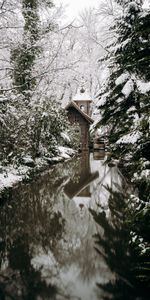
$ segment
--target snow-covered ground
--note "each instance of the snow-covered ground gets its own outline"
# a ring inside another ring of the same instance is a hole
[[[16,169],[11,166],[8,167],[4,169],[6,170],[1,171],[3,172],[1,173],[0,174],[0,192],[5,188],[6,188],[10,187],[14,185],[18,182],[22,180],[23,176],[22,176],[18,174],[17,173],[17,169]]]
[[[19,165],[21,166],[14,165],[10,165],[8,166],[0,166],[0,191],[1,193],[3,189],[11,187],[26,178],[29,178],[30,174],[34,167],[32,167],[25,165]],[[73,149],[66,147],[61,146],[59,147],[58,148],[58,156],[57,156],[50,158],[45,159],[43,158],[37,158],[34,163],[37,170],[38,171],[43,170],[43,167],[48,167],[49,163],[51,164],[55,163],[60,162],[66,159],[70,159],[76,153]],[[25,161],[26,164],[31,163],[31,159],[26,157],[24,161]]]

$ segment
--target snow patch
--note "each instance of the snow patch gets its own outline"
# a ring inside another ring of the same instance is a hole
[[[22,163],[28,166],[31,166],[29,165],[34,166],[34,161],[31,156],[27,155],[22,158]]]
[[[81,93],[82,92],[78,92],[73,98],[72,100],[75,101],[81,100],[82,101],[92,100],[90,96],[87,92]]]
[[[22,180],[22,176],[20,176],[14,173],[16,173],[16,170],[14,170],[16,169],[12,170],[8,172],[8,170],[5,170],[5,172],[1,174],[0,175],[0,191],[1,191],[5,188],[6,188],[10,187],[14,185],[20,181]]]
[[[123,84],[124,82],[128,80],[129,76],[129,74],[130,73],[126,72],[124,73],[123,73],[117,78],[115,82],[116,86]]]
[[[100,97],[100,98],[98,102],[96,104],[96,108],[97,108],[104,105],[106,102],[107,98],[109,94],[109,92],[108,92],[104,94]]]
[[[59,156],[64,157],[62,158],[68,159],[75,154],[75,151],[73,149],[61,146],[58,147]]]
[[[70,142],[70,139],[68,135],[64,132],[62,132],[61,134],[61,138],[62,137],[64,141],[69,142]]]
[[[30,172],[31,169],[32,171],[32,167],[26,165],[22,165],[14,167],[13,165],[10,165],[6,167],[0,166],[0,193],[4,188],[8,188],[11,187],[29,176]],[[65,159],[69,159],[77,152],[71,148],[59,146],[57,149],[58,149],[58,156],[50,158],[37,158],[35,161],[35,167],[39,170],[47,166],[47,162],[51,163],[55,163],[61,162]],[[28,155],[25,158],[25,162],[28,163],[29,163],[33,162]]]
[[[8,98],[5,97],[1,95],[0,98],[0,102],[4,103],[2,102],[8,102],[9,101]]]
[[[128,98],[130,94],[131,94],[134,89],[134,83],[132,79],[129,79],[124,86],[122,90],[123,95],[124,93],[125,98]]]
[[[36,256],[33,259],[32,257],[31,264],[34,268],[36,270],[41,270],[39,269],[46,267],[44,268],[48,268],[46,269],[50,268],[56,264],[56,261],[51,251],[50,252],[49,250],[48,255],[44,254],[40,254]]]
[[[144,94],[150,91],[150,82],[144,82],[140,80],[137,80],[137,87],[139,91],[143,94]]]
[[[110,129],[108,125],[104,126],[99,127],[101,128],[96,129],[95,133],[95,137],[97,138],[108,135],[110,130]]]
[[[116,101],[118,104],[122,102],[123,100],[123,98],[119,97]]]
[[[128,113],[135,112],[135,106],[131,106],[127,111]]]
[[[141,3],[135,3],[135,1],[131,1],[131,2],[127,4],[125,11],[126,14],[130,13],[132,10],[137,11],[139,11],[139,4]]]
[[[127,38],[126,40],[119,44],[117,44],[109,49],[111,50],[115,53],[119,50],[121,50],[119,49],[123,50],[127,44],[131,41],[131,38]],[[129,25],[128,23],[127,25]]]
[[[119,139],[116,143],[119,144],[132,144],[136,143],[139,138],[141,137],[141,133],[138,131],[134,132],[136,131],[130,133],[126,135],[125,135]]]
[[[150,178],[150,170],[148,169],[144,170],[141,172],[141,177],[143,177]]]

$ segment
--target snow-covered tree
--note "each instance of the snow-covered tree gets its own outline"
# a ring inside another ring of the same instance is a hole
[[[149,76],[149,66],[148,62],[149,58],[148,50],[149,40],[149,22],[150,12],[142,9],[142,1],[137,0],[135,1],[129,1],[126,0],[122,1],[116,1],[123,6],[123,13],[120,19],[117,18],[115,28],[117,36],[117,41],[109,47],[110,54],[108,56],[110,64],[111,74],[109,82],[106,88],[108,92],[105,103],[99,106],[102,116],[100,124],[103,125],[109,124],[111,128],[110,135],[110,141],[119,145],[119,151],[121,146],[124,154],[129,147],[135,150],[138,144],[144,150],[147,144],[149,137],[148,138],[149,122],[149,106],[148,93],[150,89]],[[139,155],[143,155],[144,151],[141,151]]]
[[[23,29],[22,21],[23,21],[22,15],[20,13],[20,8],[21,4],[19,0],[15,0],[9,1],[11,0],[3,1],[1,0],[0,3],[0,86],[1,94],[6,92],[5,91],[9,89],[10,89],[11,79],[12,67],[10,64],[10,48],[21,40]]]
[[[51,1],[23,0],[18,3],[17,10],[19,17],[19,23],[21,30],[20,35],[16,43],[11,43],[10,34],[8,37],[9,46],[7,50],[8,60],[8,64],[11,68],[11,72],[9,72],[9,84],[4,86],[2,90],[1,101],[0,124],[1,128],[0,135],[2,141],[0,149],[1,159],[7,163],[15,160],[19,161],[21,157],[28,154],[34,158],[38,155],[52,155],[56,151],[56,147],[61,137],[61,133],[67,126],[66,116],[56,101],[54,103],[54,95],[52,85],[54,79],[52,74],[51,80],[47,81],[47,74],[53,70],[54,75],[57,69],[57,57],[64,40],[59,33],[56,22],[56,14]],[[8,0],[8,12],[12,6]],[[51,48],[46,43],[47,39],[51,44]],[[56,94],[56,86],[55,88],[55,96]],[[14,21],[12,16],[12,23]],[[3,25],[6,26],[5,22]]]
[[[138,278],[142,278],[145,283],[147,279],[147,275],[143,275],[144,267],[147,263],[149,255],[149,250],[147,247],[148,237],[147,233],[149,213],[149,192],[150,184],[149,177],[150,157],[149,153],[150,141],[149,133],[150,111],[149,97],[150,87],[149,53],[148,49],[149,45],[150,15],[150,11],[142,8],[142,1],[138,0],[132,1],[127,0],[117,1],[123,8],[122,16],[116,20],[116,24],[114,28],[116,32],[117,36],[116,42],[110,45],[109,49],[110,53],[107,56],[111,74],[109,79],[102,91],[99,97],[99,107],[101,115],[101,119],[98,126],[110,127],[109,138],[112,149],[112,156],[123,159],[125,172],[134,184],[136,188],[136,195],[130,195],[128,201],[127,210],[129,215],[128,220],[131,230],[130,235],[134,236],[132,243],[135,251],[139,253],[144,263],[139,271]],[[141,240],[143,241],[143,249],[142,251]]]

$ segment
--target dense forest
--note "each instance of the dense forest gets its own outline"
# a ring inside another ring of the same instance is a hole
[[[126,204],[122,209],[122,226],[129,234],[128,240],[133,259],[131,274],[134,278],[132,284],[147,291],[150,284],[150,246],[149,242],[150,218],[150,123],[150,103],[149,99],[150,91],[150,9],[143,7],[143,0],[115,0],[101,1],[98,7],[83,11],[78,19],[72,22],[65,21],[65,10],[63,5],[58,6],[52,0],[0,0],[0,142],[0,179],[4,188],[3,180],[11,174],[18,176],[24,175],[30,170],[26,168],[43,166],[58,157],[64,147],[68,147],[68,152],[64,153],[64,158],[73,153],[70,148],[77,150],[79,145],[79,139],[77,127],[69,124],[64,107],[78,90],[83,81],[93,100],[93,118],[92,133],[97,131],[102,135],[107,136],[111,151],[106,163],[117,163],[123,174],[132,186],[132,191],[126,192],[125,199]],[[112,227],[110,232],[115,233],[113,225],[108,224],[105,216],[90,210],[97,223],[101,225],[107,233],[108,226]],[[124,195],[116,192],[111,194],[110,201],[110,208],[114,214],[114,220],[121,217],[116,214],[115,205],[116,199],[122,203]],[[106,245],[99,234],[97,241],[104,249]],[[116,238],[114,233],[114,244]],[[110,244],[110,248],[115,246]]]

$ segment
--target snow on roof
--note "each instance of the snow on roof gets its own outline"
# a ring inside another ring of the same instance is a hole
[[[66,111],[69,107],[74,107],[75,109],[79,111],[79,112],[89,123],[93,123],[94,121],[92,118],[79,108],[79,107],[74,101],[70,101],[72,102],[69,102],[67,106],[65,107]]]
[[[92,101],[91,97],[90,96],[84,89],[80,89],[80,91],[78,91],[76,95],[73,97],[73,101],[79,101],[77,100],[86,101]]]

